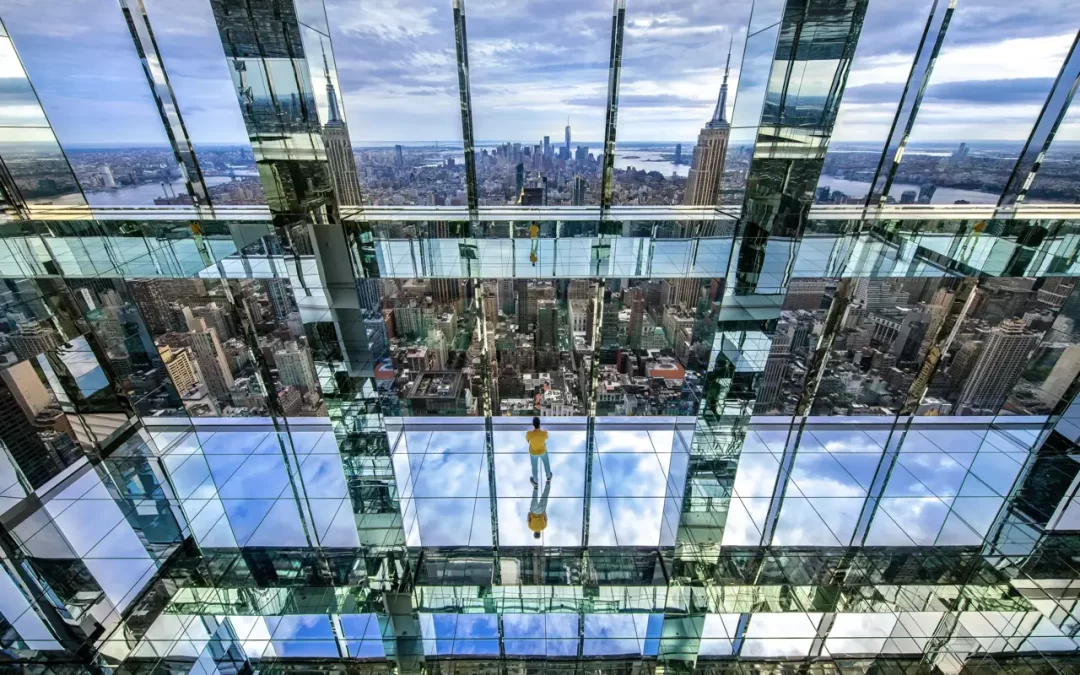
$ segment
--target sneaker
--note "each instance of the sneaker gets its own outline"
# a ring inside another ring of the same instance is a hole
[[[538,487],[539,485],[538,481],[534,478],[530,478],[530,480],[531,484],[535,487]]]
[[[546,475],[546,480],[549,481],[550,481],[553,475],[554,474],[550,473]]]

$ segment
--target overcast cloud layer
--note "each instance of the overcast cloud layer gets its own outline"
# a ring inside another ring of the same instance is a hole
[[[576,143],[602,139],[608,81],[611,3],[606,0],[468,0],[467,9],[471,87],[477,140],[539,141],[545,134],[560,142],[568,116]],[[1080,0],[1041,0],[1035,4],[1007,0],[960,0],[913,133],[913,141],[1023,139],[1027,134],[1075,35]],[[332,42],[351,133],[355,141],[461,141],[452,11],[450,0],[325,0]],[[0,13],[62,143],[164,144],[165,137],[117,0],[0,0]],[[740,79],[761,82],[767,77],[769,58],[742,58],[752,4],[747,0],[628,0],[618,130],[620,141],[692,141],[714,108],[729,43],[733,45],[729,119]],[[207,0],[147,0],[148,11],[189,130],[197,144],[242,143],[246,135]],[[871,1],[834,135],[835,141],[877,141],[885,136],[925,23],[931,0]],[[8,106],[30,107],[26,88],[17,84],[17,61],[0,58],[0,92]],[[755,28],[766,21],[759,2]],[[1062,136],[1080,138],[1069,123]]]

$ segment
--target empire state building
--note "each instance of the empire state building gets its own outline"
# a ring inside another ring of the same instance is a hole
[[[325,51],[323,51],[324,71],[326,82],[328,109],[328,121],[322,126],[322,136],[334,185],[341,206],[361,206],[362,202],[355,158],[352,149],[347,125],[341,116],[336,92],[331,79]]]
[[[730,133],[730,124],[726,118],[726,103],[728,87],[728,75],[730,63],[730,51],[716,107],[712,118],[702,129],[693,152],[692,161],[687,181],[684,204],[699,206],[712,206],[717,204],[720,181],[723,173],[724,161]]]

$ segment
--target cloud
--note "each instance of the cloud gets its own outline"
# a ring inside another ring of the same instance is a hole
[[[987,81],[955,81],[934,85],[928,88],[924,98],[931,100],[954,103],[985,104],[998,104],[1043,103],[1048,95],[1053,85],[1053,78],[1039,78],[1033,77]]]
[[[553,0],[544,3],[513,0],[470,0],[467,16],[471,81],[477,138],[521,140],[560,135],[569,113],[576,140],[597,141],[603,136],[611,29],[610,0]],[[459,140],[461,132],[452,6],[420,0],[325,0],[340,87],[354,138],[372,140]],[[621,81],[618,137],[620,141],[692,139],[711,113],[732,37],[731,106],[750,85],[762,87],[773,64],[767,33],[745,61],[742,54],[752,3],[740,0],[635,0],[627,10]],[[160,121],[116,0],[8,0],[4,18],[63,143],[164,141]],[[1074,34],[1061,28],[1074,0],[1018,3],[1012,0],[964,0],[955,11],[918,126],[925,137],[1024,135],[1025,121],[1017,106],[1036,105],[1060,66]],[[208,1],[147,0],[149,14],[195,142],[243,142],[246,137]],[[856,140],[884,134],[925,26],[932,0],[906,2],[869,4],[840,116],[837,139]],[[977,109],[1012,107],[989,116]],[[757,16],[755,31],[772,20]]]

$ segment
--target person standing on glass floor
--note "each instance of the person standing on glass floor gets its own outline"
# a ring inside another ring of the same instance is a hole
[[[539,486],[538,475],[538,465],[541,460],[544,466],[546,476],[546,480],[550,481],[552,474],[549,460],[546,449],[546,443],[548,436],[548,431],[540,429],[540,421],[539,417],[534,417],[532,421],[534,428],[526,433],[526,439],[528,442],[532,473],[530,480],[533,486]]]

